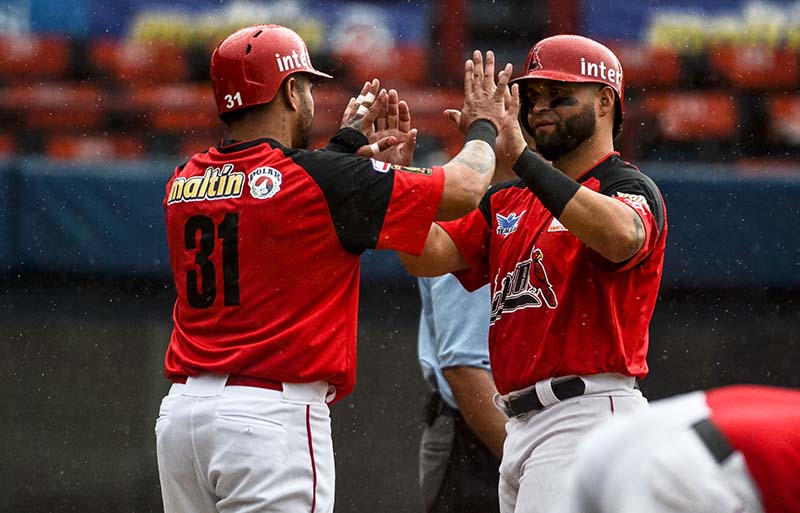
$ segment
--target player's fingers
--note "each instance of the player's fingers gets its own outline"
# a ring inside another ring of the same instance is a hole
[[[464,69],[465,71],[464,83],[464,87],[465,97],[469,98],[473,94],[474,88],[474,75],[473,75],[475,66],[472,58],[465,61]]]
[[[386,124],[389,129],[397,129],[399,124],[399,99],[397,91],[393,89],[388,90]]]
[[[398,114],[399,118],[398,127],[399,131],[405,133],[409,132],[411,129],[411,120],[410,109],[407,103],[401,100],[398,104]]]
[[[445,116],[449,119],[458,127],[460,124],[461,115],[461,111],[453,109],[448,109],[444,111]]]
[[[510,91],[510,99],[506,102],[507,110],[507,115],[514,119],[517,119],[519,115],[520,105],[519,88],[519,84],[516,83],[511,86]]]
[[[508,89],[508,84],[513,71],[513,66],[509,63],[507,63],[503,70],[499,72],[498,77],[497,89],[495,91],[497,97],[505,96],[506,92]]]
[[[355,113],[357,108],[356,103],[356,99],[351,97],[349,100],[347,105],[344,111],[342,119],[343,123],[347,120],[351,119]]]
[[[409,155],[408,164],[411,164],[411,159],[415,150],[417,142],[417,136],[418,132],[417,129],[412,129],[408,132],[408,136],[405,141],[404,146],[404,150],[407,155]]]
[[[495,91],[494,72],[495,74],[495,56],[493,51],[490,50],[486,52],[486,56],[484,68],[483,73],[483,85],[485,90],[491,92]]]
[[[474,65],[473,72],[473,76],[474,86],[476,89],[483,89],[483,71],[484,67],[483,58],[481,51],[475,50],[472,58]]]
[[[382,118],[384,121],[384,128],[385,126],[385,122],[387,98],[387,93],[385,89],[382,89],[377,95],[375,102],[368,108],[368,113],[366,117],[369,121],[371,123]]]

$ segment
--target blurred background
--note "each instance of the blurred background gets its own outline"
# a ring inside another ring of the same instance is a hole
[[[164,235],[162,202],[165,184],[174,167],[222,138],[207,75],[212,46],[234,29],[256,23],[279,23],[292,27],[306,39],[316,67],[337,77],[316,88],[315,147],[335,132],[347,99],[374,75],[407,99],[421,134],[416,164],[441,163],[460,148],[462,139],[440,114],[445,107],[460,107],[463,61],[473,48],[496,50],[500,63],[511,62],[519,70],[532,43],[546,35],[569,32],[595,37],[616,51],[626,75],[626,119],[617,148],[660,185],[668,207],[669,234],[663,284],[651,327],[650,374],[641,387],[652,400],[695,389],[742,382],[799,387],[800,347],[800,1],[682,0],[404,1],[400,2],[178,0],[0,0],[0,329],[5,355],[0,362],[0,512],[148,512],[161,510],[152,428],[161,398],[168,388],[161,365],[171,329],[172,287]],[[390,252],[369,252],[363,258],[357,391],[332,408],[337,467],[337,512],[418,512],[417,455],[425,390],[416,359],[417,287]]]

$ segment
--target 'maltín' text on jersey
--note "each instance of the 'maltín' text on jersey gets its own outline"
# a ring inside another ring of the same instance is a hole
[[[178,177],[173,182],[168,199],[168,203],[223,199],[228,198],[237,198],[241,196],[245,181],[245,174],[241,172],[232,172],[234,164],[224,164],[222,168],[210,166],[206,169],[203,175],[189,178]]]

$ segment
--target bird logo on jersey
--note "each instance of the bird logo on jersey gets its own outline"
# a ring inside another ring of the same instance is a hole
[[[543,263],[544,257],[543,252],[535,246],[531,252],[531,258],[522,262],[517,263],[514,270],[508,273],[502,280],[501,287],[497,288],[497,282],[495,281],[490,322],[491,326],[504,314],[527,308],[540,308],[543,304],[552,310],[558,306],[558,300]]]
[[[526,212],[524,211],[518,216],[514,211],[507,216],[504,216],[498,213],[496,214],[497,224],[496,234],[506,237],[517,229],[519,221]]]
[[[260,167],[250,172],[248,178],[248,182],[251,194],[255,199],[265,199],[273,197],[279,192],[282,181],[282,174],[276,169],[269,167]]]

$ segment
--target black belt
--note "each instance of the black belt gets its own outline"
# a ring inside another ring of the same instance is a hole
[[[512,396],[502,401],[509,416],[514,417],[520,416],[529,412],[542,410],[544,406],[539,399],[534,387],[526,392]],[[583,395],[586,388],[585,382],[579,377],[575,377],[559,382],[551,382],[551,387],[556,398],[561,401]]]
[[[707,418],[697,422],[691,426],[717,462],[721,463],[726,459],[734,452],[733,448],[720,430],[710,419]]]

